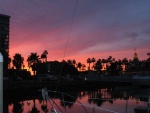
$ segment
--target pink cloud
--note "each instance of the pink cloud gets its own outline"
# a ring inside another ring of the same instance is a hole
[[[1,0],[0,5],[0,9],[2,13],[7,14],[11,16],[10,23],[10,56],[12,56],[16,53],[19,53],[26,57],[32,52],[36,52],[40,55],[44,50],[48,50],[48,60],[62,60],[65,53],[65,59],[76,59],[77,61],[86,62],[87,58],[95,57],[96,59],[101,58],[106,58],[111,55],[117,59],[121,59],[125,57],[132,59],[133,55],[133,49],[136,48],[140,59],[146,59],[147,57],[146,52],[148,51],[150,39],[149,40],[150,33],[149,35],[150,24],[149,1],[138,1],[135,5],[135,2],[131,1],[118,2],[98,1],[100,0],[92,1],[87,1],[86,3],[83,1],[79,1],[77,5],[71,30],[70,35],[69,34],[69,30],[74,9],[75,5],[75,1],[69,0],[65,2],[61,1],[43,1],[39,0],[27,1],[13,1],[8,2],[4,0]],[[65,52],[65,48],[67,45],[66,54]]]

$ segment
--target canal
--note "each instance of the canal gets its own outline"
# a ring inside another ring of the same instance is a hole
[[[134,109],[140,106],[145,107],[149,106],[148,105],[148,100],[150,93],[150,89],[136,86],[121,86],[117,85],[113,86],[104,85],[100,86],[96,86],[92,87],[88,86],[83,88],[84,87],[76,87],[78,88],[68,87],[62,88],[57,92],[52,92],[56,89],[49,89],[47,88],[50,99],[50,101],[44,101],[42,97],[41,89],[37,90],[29,89],[31,90],[24,90],[16,91],[4,92],[4,113],[50,113],[52,106],[53,105],[56,110],[60,112],[59,108],[60,110],[61,108],[61,112],[66,113],[135,113]],[[59,93],[62,92],[64,93]]]

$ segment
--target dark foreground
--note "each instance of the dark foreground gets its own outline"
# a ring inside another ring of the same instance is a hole
[[[115,85],[132,85],[132,82],[130,81],[102,81],[104,80],[98,81],[77,81],[71,80],[73,81],[4,81],[4,90],[5,92],[9,91],[22,90],[28,89],[26,90],[40,89],[44,87],[51,88],[49,89],[58,88],[62,89],[60,88],[70,87],[75,88],[75,89],[79,87],[81,88],[84,87],[82,88],[89,86],[87,87],[92,87],[106,85],[110,86]]]
[[[69,94],[74,97],[74,99],[70,98],[65,95],[64,97],[66,102],[72,102],[71,104],[67,103],[65,104],[67,112],[74,113],[81,112],[84,109],[76,109],[79,108],[76,103],[77,98],[81,103],[85,103],[89,106],[85,106],[88,111],[93,110],[91,106],[94,104],[95,107],[99,108],[103,107],[106,108],[106,105],[109,110],[117,111],[119,113],[123,113],[127,111],[129,112],[127,113],[134,113],[134,109],[138,108],[138,106],[141,106],[146,107],[147,104],[145,104],[148,100],[149,88],[141,88],[138,86],[134,86],[131,82],[111,81],[59,81],[61,82],[53,81],[42,81],[44,82],[36,81],[16,81],[11,82],[5,82],[4,99],[4,113],[38,113],[34,111],[37,110],[41,112],[39,113],[44,113],[43,108],[44,105],[49,111],[51,107],[50,103],[44,104],[42,100],[42,95],[40,89],[46,86],[48,90],[57,91],[63,92]],[[49,95],[52,99],[56,100],[57,104],[64,110],[62,102],[62,97],[63,96],[58,93],[50,93],[49,91]],[[102,110],[96,109],[95,109],[95,113],[107,113]],[[96,98],[101,98],[99,99]]]

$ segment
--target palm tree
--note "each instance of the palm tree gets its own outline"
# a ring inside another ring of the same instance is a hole
[[[80,71],[82,66],[81,62],[78,62],[77,67]]]
[[[72,60],[67,60],[67,63],[70,65],[72,65]]]
[[[87,64],[88,62],[89,64],[88,70],[90,70],[90,66],[91,60],[89,57],[87,60]]]
[[[48,53],[46,49],[42,54],[41,57],[42,60],[43,58],[43,62],[47,62],[47,55]]]
[[[124,64],[125,68],[126,71],[127,67],[128,62],[127,58],[125,58],[122,60],[122,64]]]
[[[12,62],[13,62],[14,68],[15,66],[17,70],[21,69],[21,68],[23,64],[24,58],[20,55],[22,54],[17,53],[12,57],[14,58]]]
[[[13,113],[22,113],[24,109],[24,108],[23,104],[22,104],[16,100],[15,100],[13,104],[13,110],[12,108]]]
[[[64,60],[62,60],[62,63],[68,63]]]
[[[108,62],[112,62],[112,58],[113,60],[112,56],[110,56],[107,58]]]
[[[109,67],[110,67],[113,60],[113,57],[111,56],[109,56],[106,61],[106,68],[107,72]]]
[[[94,64],[96,61],[94,57],[91,59],[91,62],[93,62],[93,64],[92,68],[94,69]]]
[[[36,54],[38,53],[32,53],[28,56],[27,60],[29,68],[31,67],[33,72],[34,72],[34,76],[35,75],[37,64],[41,62],[39,59],[39,55]]]
[[[101,63],[101,59],[98,59],[94,67],[95,70],[100,74],[101,74],[102,64]]]
[[[82,64],[82,68],[81,66],[82,70],[85,70],[86,65],[84,64]]]
[[[112,58],[112,62],[115,62],[116,61],[115,58]]]
[[[41,112],[37,109],[35,99],[34,97],[33,102],[34,104],[32,108],[31,112],[28,113],[37,113]]]
[[[107,65],[106,67],[107,60],[106,59],[102,59],[101,64],[102,62],[102,69],[103,67],[105,71],[106,69]]]
[[[76,60],[72,60],[72,64],[73,64],[75,68],[76,66]]]

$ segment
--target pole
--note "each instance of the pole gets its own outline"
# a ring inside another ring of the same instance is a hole
[[[147,102],[148,109],[148,113],[150,113],[150,94],[149,92],[148,104]]]
[[[3,113],[3,57],[0,51],[0,113]]]

